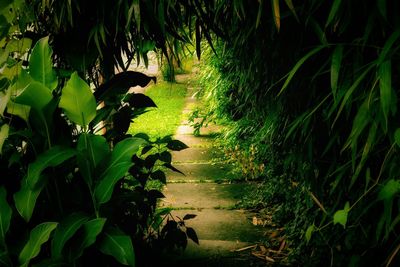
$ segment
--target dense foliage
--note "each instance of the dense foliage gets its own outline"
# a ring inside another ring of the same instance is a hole
[[[217,56],[211,58],[203,69],[204,96],[209,99],[209,110],[204,113],[227,120],[230,128],[224,139],[231,147],[234,155],[254,156],[252,177],[264,176],[267,184],[266,199],[271,200],[275,198],[280,208],[276,215],[286,226],[286,233],[297,264],[319,266],[324,261],[333,266],[378,266],[385,264],[394,266],[400,246],[399,235],[399,155],[400,135],[397,103],[399,81],[398,74],[400,38],[399,3],[395,1],[305,1],[301,3],[274,0],[268,1],[219,1],[211,7],[214,13],[214,22],[224,34],[216,46]],[[245,170],[249,163],[245,160],[241,162]],[[265,166],[261,175],[257,166]]]

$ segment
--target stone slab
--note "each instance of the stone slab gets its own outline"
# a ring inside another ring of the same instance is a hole
[[[231,208],[241,200],[244,194],[251,185],[245,184],[227,184],[205,183],[175,183],[173,184],[168,184],[163,191],[165,198],[161,199],[159,206],[163,207],[186,208]]]
[[[262,226],[254,226],[251,222],[252,214],[246,211],[240,210],[209,209],[208,209],[201,209],[197,210],[173,210],[172,215],[182,218],[187,214],[193,214],[198,215],[194,218],[184,222],[188,227],[192,227],[196,232],[199,239],[232,241],[237,242],[257,242],[262,240],[265,231]]]
[[[232,173],[233,167],[230,165],[219,163],[212,164],[208,163],[183,163],[181,164],[174,164],[174,167],[184,173],[184,175],[170,170],[166,171],[167,181],[170,182],[174,182],[181,181],[179,182],[210,180],[232,180],[238,178]]]
[[[192,147],[211,147],[213,144],[213,138],[209,136],[201,136],[197,137],[192,135],[175,135],[174,138],[175,139],[179,140],[186,144],[187,146]]]
[[[191,162],[206,161],[208,162],[214,160],[222,160],[224,155],[222,151],[216,148],[204,148],[195,147],[191,148],[188,148],[180,151],[176,151],[172,152],[172,158],[173,162],[177,163],[186,162]]]
[[[223,127],[216,125],[210,125],[206,127],[200,129],[200,135],[207,135],[218,134],[222,132],[223,131]],[[177,134],[182,135],[193,135],[194,131],[194,129],[192,126],[188,125],[180,125],[177,130]]]

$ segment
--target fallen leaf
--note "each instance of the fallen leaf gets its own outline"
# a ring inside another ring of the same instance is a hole
[[[266,246],[260,245],[260,249],[262,252],[266,252],[268,250],[264,247]]]
[[[257,221],[257,217],[254,216],[252,220],[253,225],[257,225],[258,219]]]
[[[238,252],[250,249],[255,248],[257,247],[257,243],[256,245],[252,245],[241,248],[235,250],[235,252]]]
[[[274,262],[276,261],[272,258],[267,256],[265,256],[265,259],[270,262]]]
[[[285,248],[286,242],[284,239],[281,243],[278,251],[280,252]]]

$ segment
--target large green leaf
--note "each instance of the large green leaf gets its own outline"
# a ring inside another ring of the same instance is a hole
[[[37,198],[44,187],[45,183],[45,179],[41,176],[35,188],[31,188],[27,182],[25,177],[22,181],[20,190],[18,192],[14,194],[14,199],[16,208],[19,213],[25,220],[25,221],[29,221],[33,213]]]
[[[52,258],[57,259],[62,257],[62,251],[66,242],[73,236],[84,223],[88,221],[89,217],[84,214],[78,213],[71,214],[61,222],[59,226],[56,230],[53,237],[52,242],[51,248]]]
[[[54,222],[46,222],[36,226],[31,232],[30,236],[28,241],[22,250],[18,257],[21,267],[29,266],[30,260],[36,257],[39,253],[43,244],[48,241],[49,237],[53,230],[57,227],[58,223]]]
[[[96,167],[110,154],[110,150],[107,142],[105,138],[99,135],[97,135],[82,133],[78,140],[77,149],[79,152],[77,156],[77,161],[79,168],[81,174],[87,184],[91,188],[92,185]]]
[[[334,215],[333,220],[334,224],[340,223],[345,229],[346,226],[348,215],[350,208],[349,202],[346,202],[344,209],[336,211]]]
[[[53,68],[52,59],[52,50],[48,43],[49,37],[44,37],[37,42],[34,47],[29,61],[29,66],[30,74],[34,80],[35,80],[46,86],[48,89],[52,90],[56,88],[58,83],[56,74]]]
[[[98,235],[102,232],[106,219],[104,218],[97,218],[86,222],[85,222],[81,228],[80,235],[73,243],[68,249],[69,250],[67,254],[70,255],[71,260],[74,260],[80,257],[83,253],[85,249],[95,243]]]
[[[0,131],[0,156],[2,153],[2,148],[5,141],[8,137],[9,133],[9,125],[7,124],[5,124],[1,126]]]
[[[19,104],[21,104],[29,106],[39,111],[43,110],[50,102],[52,99],[52,95],[50,91],[42,84],[40,82],[34,81],[33,81],[15,98],[15,102]]]
[[[133,164],[131,158],[146,141],[140,138],[131,137],[124,140],[118,143],[115,147],[112,153],[110,161],[105,169],[102,173],[99,184],[95,187],[95,196],[98,205],[106,202],[110,199],[115,185],[117,181],[121,179]]]
[[[4,187],[0,187],[0,245],[4,245],[5,243],[5,236],[9,228],[11,219],[12,211],[12,210],[7,201],[6,196],[6,191]]]
[[[29,164],[28,168],[28,172],[26,178],[27,183],[31,188],[35,187],[39,179],[40,175],[44,169],[50,167],[54,167],[62,163],[66,160],[74,156],[76,153],[75,149],[65,147],[57,146],[53,146],[52,148],[41,154],[37,158],[33,163]]]
[[[388,124],[388,117],[390,109],[392,102],[392,84],[391,79],[392,81],[391,61],[387,60],[380,65],[378,71],[379,75],[380,95],[380,100],[381,106],[384,116],[385,121],[384,126],[385,132],[387,132]]]
[[[74,72],[64,88],[63,88],[61,97],[59,107],[63,109],[68,118],[75,123],[82,126],[86,126],[95,118],[96,114],[96,102],[92,92],[88,84],[78,76],[77,72]]]
[[[112,256],[119,262],[124,265],[135,266],[135,256],[131,239],[130,237],[115,229],[110,229],[105,233],[101,243],[100,242],[99,248],[104,254]]]

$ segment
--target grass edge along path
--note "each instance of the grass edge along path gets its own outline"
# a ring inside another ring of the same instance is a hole
[[[134,135],[138,133],[146,133],[152,139],[161,138],[168,135],[174,135],[181,122],[183,109],[185,104],[185,99],[187,92],[187,83],[170,83],[161,81],[156,84],[149,87],[144,94],[150,97],[154,101],[158,108],[149,108],[147,112],[134,119],[134,121],[130,126],[128,133]]]

